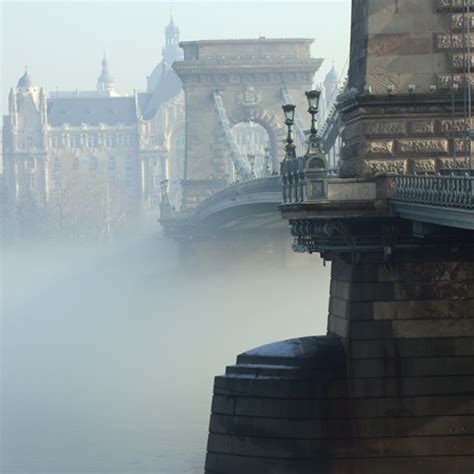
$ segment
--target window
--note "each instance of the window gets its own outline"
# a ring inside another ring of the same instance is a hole
[[[157,140],[155,135],[150,135],[149,140],[149,144],[153,146],[157,145]]]
[[[125,165],[127,172],[130,172],[132,168],[132,158],[130,157],[129,156],[126,160]]]
[[[131,147],[132,143],[132,136],[130,135],[124,135],[122,138],[122,143],[124,147]]]
[[[153,187],[155,188],[159,188],[160,186],[160,180],[158,175],[153,175],[153,181],[152,179]]]
[[[81,139],[80,135],[70,135],[69,139],[70,147],[73,148],[80,148],[81,144]]]
[[[149,158],[149,166],[152,167],[156,167],[157,165],[157,159],[156,157],[153,157]]]
[[[72,165],[72,169],[74,170],[78,170],[79,168],[79,158],[75,157],[73,159]]]
[[[91,171],[96,170],[98,166],[97,159],[96,157],[90,157],[89,162],[89,167]]]
[[[51,147],[56,149],[59,148],[60,148],[61,142],[61,137],[58,135],[54,135],[52,136],[51,137]]]
[[[36,178],[34,174],[31,174],[29,177],[30,190],[31,189],[35,189],[36,185]]]
[[[28,158],[26,162],[26,165],[29,170],[35,170],[36,166],[35,159],[33,158]]]
[[[116,164],[115,157],[111,156],[108,159],[108,170],[115,170],[116,168]]]
[[[91,135],[87,135],[87,146],[90,148],[97,148],[99,143],[98,142],[98,136],[95,134],[89,134]]]
[[[105,146],[109,148],[115,147],[116,145],[116,136],[114,135],[106,135],[105,138]]]
[[[28,136],[23,138],[23,147],[24,149],[28,149],[33,147],[33,141],[32,137]]]

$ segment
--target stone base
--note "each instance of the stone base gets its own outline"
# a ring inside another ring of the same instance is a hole
[[[264,346],[239,356],[236,365],[227,368],[226,375],[215,379],[206,473],[287,474],[470,474],[474,466],[474,256],[467,251],[451,257],[409,253],[396,255],[392,261],[378,253],[353,255],[333,254],[332,275],[328,336],[302,338]]]

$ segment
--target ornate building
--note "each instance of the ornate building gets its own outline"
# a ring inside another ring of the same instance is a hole
[[[148,79],[148,88],[146,92],[125,96],[117,92],[105,55],[95,91],[54,92],[47,97],[46,92],[33,81],[27,70],[9,94],[9,114],[3,118],[3,151],[4,177],[9,207],[26,220],[25,209],[31,208],[31,214],[48,216],[48,226],[60,235],[75,237],[109,235],[117,230],[141,223],[157,223],[162,180],[170,179],[170,196],[174,203],[179,201],[179,183],[182,177],[184,150],[184,102],[181,82],[172,69],[170,62],[180,57],[179,42],[179,31],[172,19],[166,29],[166,41],[161,61]]]

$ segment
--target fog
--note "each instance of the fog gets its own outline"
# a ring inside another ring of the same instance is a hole
[[[107,245],[79,247],[24,245],[4,250],[2,257],[2,330],[1,367],[2,371],[1,468],[3,473],[203,473],[213,377],[224,372],[226,365],[234,363],[237,354],[247,349],[276,340],[325,332],[329,277],[319,258],[307,256],[308,265],[302,267],[257,265],[244,268],[199,269],[179,264],[174,244],[157,235]]]

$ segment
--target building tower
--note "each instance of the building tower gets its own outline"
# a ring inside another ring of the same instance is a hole
[[[172,64],[176,61],[183,59],[183,50],[179,47],[180,37],[180,32],[178,27],[171,16],[168,24],[165,30],[165,45],[162,49],[162,59],[147,78],[147,91],[152,92],[155,90],[165,72],[169,70]]]
[[[115,94],[115,87],[113,78],[109,71],[108,64],[106,57],[104,52],[103,60],[101,64],[102,68],[101,73],[97,80],[97,91],[106,95],[110,96]]]

